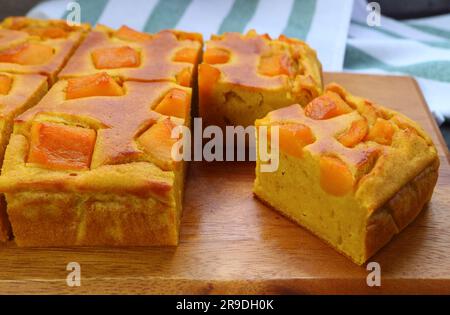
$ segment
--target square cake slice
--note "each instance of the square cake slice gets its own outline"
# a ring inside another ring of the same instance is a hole
[[[15,117],[34,105],[38,102],[47,91],[47,77],[40,75],[21,75],[5,73],[0,72],[0,167],[3,161],[4,153],[7,145],[13,128],[13,121]],[[6,241],[11,235],[10,224],[7,217],[5,200],[3,194],[0,197],[0,241]]]
[[[58,81],[37,105],[15,118],[14,131],[6,151],[0,183],[0,189],[6,196],[8,213],[17,246],[92,246],[96,245],[121,246],[177,245],[182,206],[185,163],[172,158],[171,150],[174,144],[181,139],[171,136],[173,129],[178,126],[189,126],[190,114],[191,89],[171,82],[146,83],[142,82],[119,82],[104,72],[87,76]]]
[[[215,35],[207,42],[202,64],[199,67],[199,112],[206,125],[216,125],[220,126],[233,125],[249,126],[254,124],[255,119],[262,118],[269,112],[276,109],[297,103],[305,105],[322,92],[322,78],[321,65],[314,50],[302,41],[286,37],[282,35],[277,39],[272,39],[267,35],[259,35],[253,30],[244,35],[237,33],[226,33],[222,35]]]
[[[90,26],[86,24],[82,24],[78,26],[69,26],[64,20],[42,20],[23,17],[8,17],[0,25],[0,71],[24,74],[41,74],[47,76],[49,84],[53,84],[56,80],[56,75],[62,68],[84,37]]]
[[[368,100],[351,95],[337,84],[330,84],[324,93],[304,107],[295,105],[274,111],[256,122],[257,130],[268,129],[270,137],[267,137],[271,151],[277,149],[273,144],[278,129],[279,167],[275,172],[262,172],[265,161],[261,160],[261,150],[259,146],[254,192],[257,197],[324,240],[358,264],[363,264],[415,218],[430,199],[438,176],[439,159],[436,149],[428,135],[417,124],[401,114],[375,104]],[[258,138],[258,143],[266,139]]]
[[[155,34],[149,34],[137,31],[124,25],[116,31],[100,24],[91,32],[59,75],[60,79],[87,75],[101,72],[105,72],[114,77],[126,81],[144,81],[148,82],[163,81],[175,82],[183,86],[192,87],[196,76],[196,68],[201,56],[203,40],[201,34],[170,30],[165,30]]]

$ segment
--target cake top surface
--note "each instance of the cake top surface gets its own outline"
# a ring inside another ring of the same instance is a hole
[[[40,75],[19,75],[1,72],[0,73],[0,118],[14,117],[18,111],[29,99],[33,97],[36,92],[42,88],[46,89],[47,85],[47,77]]]
[[[156,161],[152,160],[158,152],[151,152],[152,148],[146,148],[146,143],[160,140],[162,147],[167,139],[158,137],[169,136],[172,128],[187,121],[189,113],[191,90],[187,88],[168,82],[153,83],[129,82],[119,83],[107,74],[103,72],[89,76],[58,81],[41,101],[37,105],[16,118],[17,130],[21,130],[23,134],[28,134],[36,123],[61,123],[65,125],[92,130],[95,134],[92,145],[92,161],[84,165],[81,169],[95,168],[107,164],[120,164],[129,162],[149,159],[163,169],[171,169],[170,160]],[[148,137],[149,132],[156,126],[162,126],[161,133],[153,133]],[[73,133],[76,140],[79,129],[75,130]]]
[[[59,20],[40,20],[21,17],[11,17],[4,20],[0,25],[0,71],[4,71],[18,73],[37,73],[52,76],[61,68],[67,57],[89,28],[85,23],[79,26],[69,26],[65,21]]]
[[[251,29],[247,34],[231,33],[225,33],[221,35],[214,35],[206,44],[206,49],[204,54],[203,63],[221,71],[221,82],[259,89],[275,89],[286,88],[295,92],[301,86],[310,89],[315,97],[321,90],[321,65],[317,58],[315,51],[302,41],[281,36],[277,39],[271,39],[267,34],[259,35]]]
[[[81,76],[99,72],[106,72],[110,75],[124,80],[147,81],[168,81],[175,82],[186,87],[192,85],[194,67],[198,62],[202,47],[202,38],[200,34],[169,30],[165,30],[155,34],[149,34],[136,31],[124,25],[116,31],[107,27],[100,25],[91,32],[59,75],[62,78]]]
[[[300,158],[307,152],[318,159],[320,169],[329,171],[331,180],[337,187],[329,187],[328,192],[333,195],[345,195],[352,192],[365,203],[368,209],[375,209],[382,204],[405,184],[416,176],[427,166],[438,159],[436,148],[429,137],[418,124],[401,114],[378,105],[368,100],[352,95],[342,87],[334,83],[327,86],[323,95],[315,99],[304,108],[299,105],[294,105],[273,111],[264,118],[256,121],[257,126],[279,126],[280,151]]]
[[[171,151],[173,146],[181,137],[172,136],[172,132],[175,127],[189,124],[191,89],[169,82],[159,82],[149,83],[129,81],[121,83],[103,72],[92,75],[58,81],[37,105],[15,118],[14,132],[7,150],[15,150],[14,154],[7,154],[2,178],[8,182],[10,189],[18,189],[32,186],[37,188],[66,187],[70,189],[85,189],[94,190],[107,187],[114,190],[113,186],[122,187],[123,191],[130,190],[138,194],[155,193],[159,199],[167,198],[173,186],[173,172],[180,170],[181,163],[173,160]],[[133,184],[128,179],[133,177]]]

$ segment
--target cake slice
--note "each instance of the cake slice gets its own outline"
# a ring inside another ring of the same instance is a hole
[[[276,149],[272,142],[279,138],[279,168],[274,172],[263,172],[262,166],[267,162],[261,160],[265,139],[258,136],[258,155],[254,192],[257,197],[294,221],[305,227],[358,264],[364,263],[415,218],[430,199],[438,176],[439,161],[436,149],[428,135],[417,124],[401,114],[377,105],[368,100],[352,95],[336,84],[330,84],[323,94],[305,106],[294,105],[271,112],[264,118],[256,121],[257,131],[268,128],[270,137],[267,137],[272,151]]]
[[[85,35],[90,28],[88,24],[82,24],[78,26],[69,26],[64,20],[42,20],[23,17],[8,17],[0,25],[0,71],[22,74],[39,74],[46,75],[51,86],[56,80],[56,75],[60,71],[76,48],[83,39]]]
[[[14,131],[7,147],[0,182],[0,191],[6,193],[7,207],[17,246],[88,246],[101,245],[114,246],[177,245],[182,206],[185,163],[172,158],[171,149],[180,138],[172,137],[172,130],[178,126],[189,126],[191,89],[171,82],[120,82],[105,73],[97,73],[90,76],[59,80],[37,105],[17,117],[14,123]]]
[[[254,124],[255,119],[261,118],[271,111],[279,108],[297,103],[305,105],[322,92],[322,80],[321,65],[317,58],[315,51],[302,41],[286,37],[282,35],[277,39],[272,39],[267,35],[259,35],[253,30],[244,35],[237,33],[226,33],[222,35],[215,35],[207,42],[202,64],[199,67],[199,112],[206,125],[216,125],[220,126],[233,125],[249,126]]]
[[[143,81],[147,82],[166,81],[175,82],[183,86],[192,87],[196,76],[196,69],[202,52],[202,34],[170,30],[165,30],[155,34],[149,34],[137,31],[125,26],[116,30],[100,25],[91,32],[59,75],[60,78],[68,78],[89,75],[96,73],[105,72],[111,76],[126,81]]]
[[[40,75],[21,75],[5,73],[0,72],[0,165],[2,164],[5,150],[9,140],[12,131],[14,118],[37,103],[40,99],[47,91],[47,77]],[[0,197],[0,241],[6,241],[11,235],[11,231],[10,224],[7,217],[5,200],[3,194]]]

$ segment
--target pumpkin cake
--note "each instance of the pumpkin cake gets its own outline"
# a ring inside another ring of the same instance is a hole
[[[249,126],[254,124],[255,119],[261,118],[271,111],[283,107],[297,103],[305,105],[322,92],[322,80],[321,65],[317,58],[315,51],[302,41],[286,37],[282,35],[277,39],[272,39],[267,35],[259,35],[253,30],[244,35],[237,33],[226,33],[222,35],[213,35],[211,40],[207,41],[202,63],[199,67],[199,112],[206,125],[216,125],[220,126],[233,125]]]
[[[14,123],[14,131],[7,147],[0,182],[0,191],[5,192],[9,214],[17,246],[76,246],[109,245],[113,246],[176,245],[178,240],[184,177],[184,162],[172,160],[171,150],[177,139],[170,136],[176,126],[189,126],[191,89],[172,82],[157,82],[153,83],[116,80],[103,71],[89,76],[59,80],[37,105],[17,117]]]
[[[56,79],[56,75],[62,68],[90,28],[88,24],[82,24],[78,26],[69,26],[64,20],[45,20],[33,19],[25,17],[8,17],[0,25],[0,71],[22,74],[41,74],[47,76],[49,84],[53,84]]]
[[[403,115],[375,104],[365,99],[352,95],[336,84],[330,84],[323,94],[304,107],[295,105],[273,111],[262,119],[255,121],[258,131],[263,126],[268,126],[271,141],[277,126],[279,135],[279,168],[274,172],[262,172],[261,150],[259,150],[254,187],[256,196],[283,214],[311,231],[358,264],[365,262],[415,218],[430,199],[438,176],[439,160],[436,149],[428,135],[414,122]]]
[[[47,91],[47,77],[39,75],[21,75],[4,73],[0,72],[0,166],[3,160],[5,149],[8,143],[13,126],[13,119],[19,114],[36,104],[39,100]],[[10,225],[7,217],[5,201],[3,195],[0,198],[0,241],[6,241],[11,235]]]
[[[87,75],[101,72],[105,72],[114,77],[126,81],[130,80],[137,81],[165,81],[176,82],[182,86],[192,87],[196,76],[195,70],[201,56],[202,46],[202,34],[168,30],[153,34],[149,34],[136,31],[124,25],[116,31],[100,24],[91,32],[59,75],[60,79]]]

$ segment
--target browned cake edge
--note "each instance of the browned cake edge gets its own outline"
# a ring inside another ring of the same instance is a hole
[[[366,246],[366,260],[372,256],[380,249],[390,241],[394,235],[399,233],[416,218],[424,207],[430,200],[438,177],[439,161],[437,157],[432,163],[425,168],[413,179],[405,185],[381,207],[373,211],[367,222]]]
[[[8,201],[8,213],[13,229],[16,244],[21,247],[114,246],[173,246],[178,244],[180,208],[156,201],[151,198],[139,198],[132,196],[107,195],[62,193],[50,194],[43,192],[19,193],[5,194]],[[120,200],[114,200],[115,196]]]
[[[8,218],[6,208],[6,202],[3,194],[1,194],[0,197],[0,242],[4,242],[8,240],[9,240],[12,235],[11,225]]]

